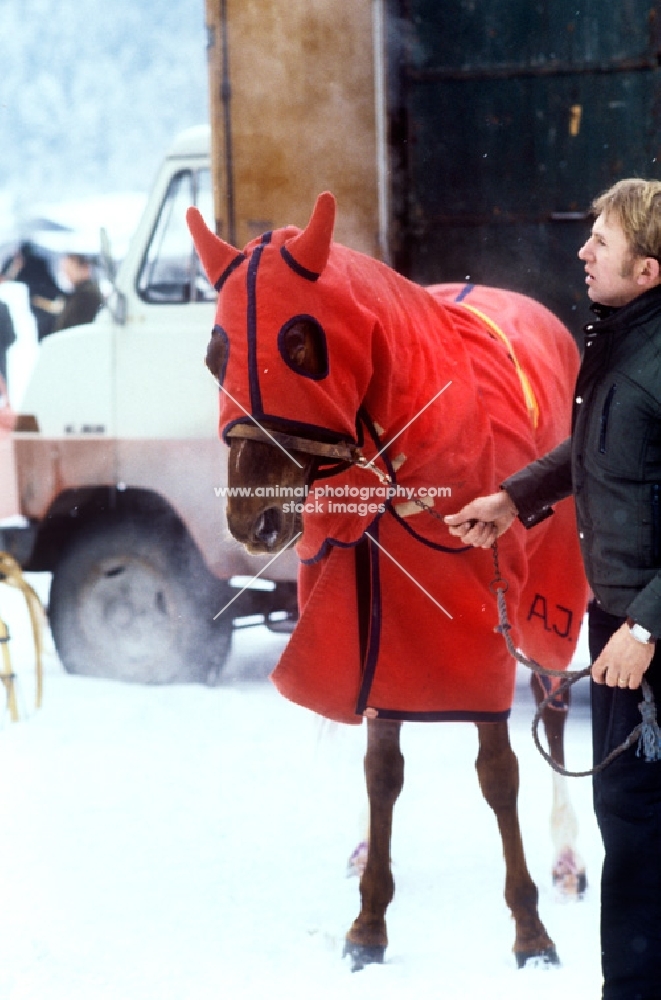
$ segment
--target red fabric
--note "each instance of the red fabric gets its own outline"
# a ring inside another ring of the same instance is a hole
[[[230,347],[221,400],[221,432],[248,413],[315,436],[320,429],[355,440],[358,409],[362,406],[376,429],[376,441],[367,436],[364,451],[370,457],[388,445],[377,466],[395,475],[400,489],[433,488],[452,492],[433,500],[438,515],[456,511],[474,496],[492,491],[507,476],[566,437],[579,354],[569,333],[542,305],[520,295],[495,289],[439,286],[423,290],[376,261],[336,244],[323,250],[324,235],[315,236],[314,217],[296,248],[297,229],[279,230],[263,246],[256,240],[222,283],[216,322],[227,335]],[[272,676],[283,695],[332,719],[357,724],[366,706],[393,718],[505,718],[512,702],[515,666],[494,626],[498,623],[495,599],[489,585],[495,574],[491,552],[480,550],[456,552],[459,547],[440,520],[409,506],[401,508],[402,496],[381,516],[366,506],[381,499],[373,493],[360,510],[361,496],[332,499],[355,504],[354,511],[330,513],[327,500],[310,503],[299,544],[301,618]],[[585,605],[586,591],[570,501],[565,501],[552,518],[528,533],[517,523],[500,541],[500,564],[509,585],[507,600],[517,643],[548,666],[565,667],[572,657]],[[278,333],[295,314],[313,317],[325,331],[329,373],[317,381],[291,370],[280,355]],[[360,660],[354,546],[367,530],[370,535],[370,625],[366,662]],[[316,485],[375,490],[381,484],[372,472],[355,468]],[[539,426],[534,428],[510,349],[529,378],[539,406]],[[306,258],[322,268],[320,276],[298,271],[280,248],[295,250],[307,241]],[[510,343],[505,343],[467,304],[492,318]]]

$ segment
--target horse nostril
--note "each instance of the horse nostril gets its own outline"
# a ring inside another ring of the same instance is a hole
[[[269,549],[273,547],[277,539],[282,527],[282,513],[278,507],[268,507],[260,513],[255,525],[254,535],[255,539],[265,544]]]

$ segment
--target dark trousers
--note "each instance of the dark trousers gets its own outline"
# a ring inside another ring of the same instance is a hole
[[[601,887],[601,935],[604,1000],[661,1000],[661,762],[647,763],[633,746],[593,778],[594,807],[605,850]],[[594,763],[598,765],[611,750],[620,745],[641,720],[638,706],[643,693],[591,683],[591,696]],[[593,601],[589,610],[589,640],[591,657],[594,661],[623,620],[607,614]],[[653,689],[659,719],[661,723],[661,649],[658,649],[646,676]]]

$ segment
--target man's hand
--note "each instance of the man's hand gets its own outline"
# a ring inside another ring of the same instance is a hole
[[[628,625],[623,624],[612,636],[592,666],[591,674],[594,682],[612,687],[629,688],[633,690],[638,688],[655,652],[655,643],[641,643],[631,636]]]
[[[457,513],[444,518],[451,534],[459,538],[466,544],[476,547],[489,548],[497,538],[509,528],[517,516],[517,510],[511,498],[505,490],[501,490],[496,493],[475,499],[465,506]]]

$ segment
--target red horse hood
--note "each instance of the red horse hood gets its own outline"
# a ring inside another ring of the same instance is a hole
[[[247,413],[259,421],[266,419],[299,433],[333,432],[336,438],[355,438],[355,416],[371,376],[369,338],[376,319],[345,290],[338,298],[327,292],[341,284],[335,265],[326,266],[334,218],[334,200],[321,202],[315,235],[323,250],[306,253],[300,242],[305,233],[291,227],[267,234],[247,245],[242,254],[228,247],[234,268],[215,282],[220,292],[216,317],[216,330],[229,335],[229,351],[222,384],[220,423],[223,434],[234,421],[245,421]],[[283,341],[287,330],[300,319],[315,326],[324,356],[320,373],[308,376],[284,352]],[[202,249],[201,257],[211,279],[222,264],[204,257]],[[199,238],[192,212],[191,232],[200,251]],[[333,335],[333,358],[328,357],[329,329]],[[336,353],[343,358],[341,366],[337,364]]]
[[[330,193],[320,194],[306,229],[282,228],[248,244],[242,253],[211,234],[194,208],[188,212],[189,225],[206,272],[219,291],[215,333],[225,341],[226,364],[221,375],[220,431],[224,438],[233,424],[254,418],[290,432],[327,441],[348,440],[362,444],[368,458],[384,451],[377,462],[403,490],[443,486],[452,496],[448,511],[477,490],[493,488],[490,423],[480,404],[473,371],[464,346],[447,309],[441,309],[429,292],[407,281],[405,302],[401,289],[403,279],[379,262],[332,242],[336,201]],[[305,532],[297,551],[302,558],[315,558],[326,539],[352,545],[375,517],[374,508],[333,519],[325,508],[321,517],[311,511],[304,514]],[[286,348],[287,335],[298,322],[317,338],[319,366],[313,373],[301,369]],[[378,480],[369,473],[354,470],[332,480],[335,489],[378,487]],[[359,412],[367,421],[356,427]]]

